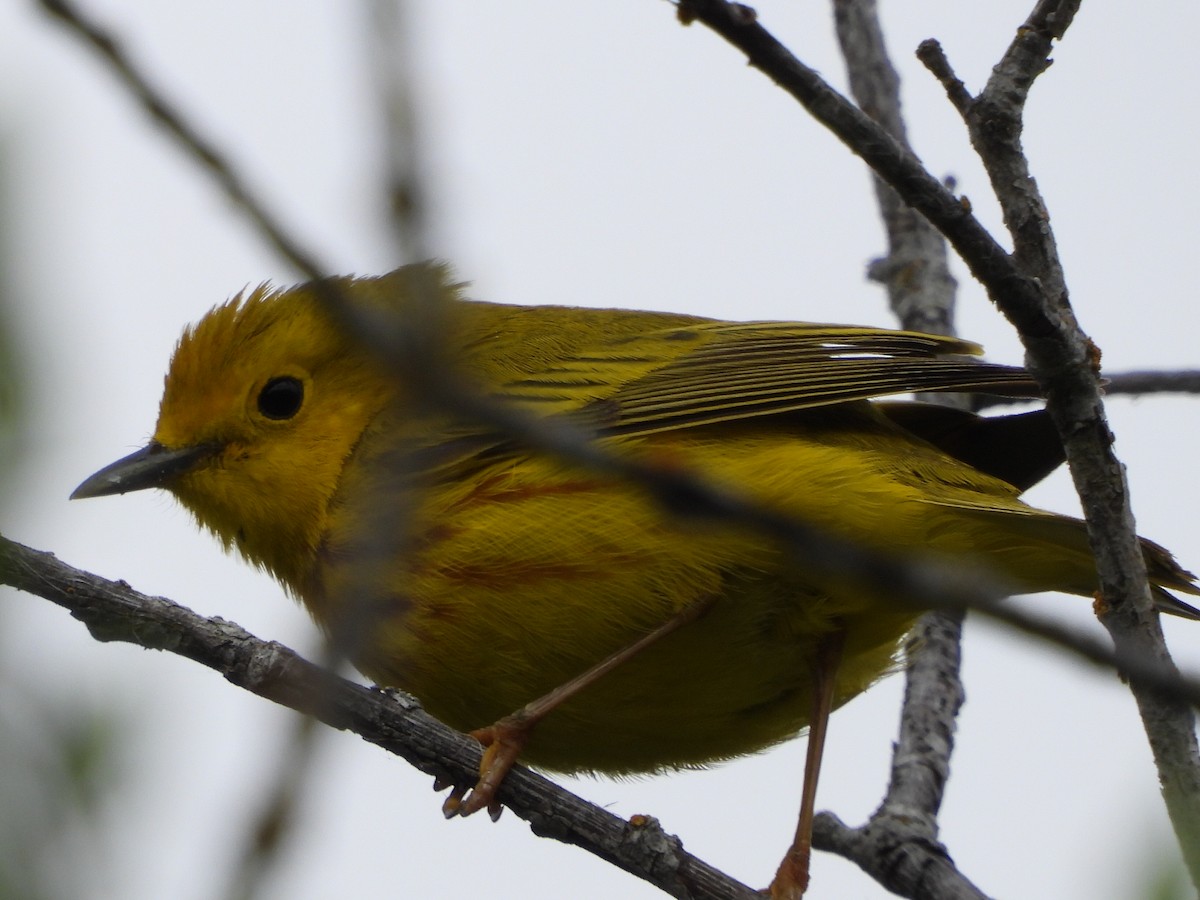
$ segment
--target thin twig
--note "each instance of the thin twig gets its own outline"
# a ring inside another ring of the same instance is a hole
[[[887,131],[830,86],[816,71],[799,60],[739,4],[720,0],[677,0],[678,16],[686,25],[698,20],[745,54],[751,67],[757,68],[798,102],[930,222],[948,239],[970,270],[1009,319],[1030,333],[1052,335],[1055,327],[1043,307],[1039,283],[1019,269],[1010,255],[972,214],[969,207],[926,170],[917,158],[889,135]]]
[[[974,100],[965,85],[955,73],[940,43],[935,39],[927,39],[918,46],[916,56],[942,85],[952,105],[961,115],[966,116]]]
[[[225,195],[248,217],[279,253],[308,280],[323,279],[331,270],[321,264],[316,256],[279,225],[264,203],[256,197],[226,157],[196,128],[192,126],[173,104],[134,63],[115,37],[79,11],[70,0],[38,0],[44,10],[61,21],[90,44],[100,54],[128,91],[154,120],[176,138],[178,142],[218,183]]]
[[[1136,396],[1165,393],[1200,394],[1200,370],[1181,370],[1177,371],[1133,371],[1105,375],[1104,392],[1107,396],[1127,395]]]
[[[414,81],[414,39],[409,6],[395,0],[371,0],[367,7],[370,19],[366,43],[366,50],[373,74],[376,109],[383,126],[383,170],[381,179],[388,202],[387,219],[401,259],[416,261],[426,259],[430,255],[427,246],[428,186],[422,164],[422,153]]]

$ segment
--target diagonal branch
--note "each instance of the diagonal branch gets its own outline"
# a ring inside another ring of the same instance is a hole
[[[1066,448],[1070,469],[1085,512],[1103,599],[1099,616],[1121,654],[1138,657],[1167,674],[1175,672],[1147,586],[1145,563],[1137,539],[1124,469],[1112,451],[1113,437],[1102,406],[1103,385],[1097,371],[1099,352],[1074,319],[1047,209],[1022,150],[1023,108],[1034,81],[1048,66],[1052,40],[1061,38],[1078,8],[1078,0],[1041,0],[1014,38],[980,96],[964,101],[948,61],[934,42],[925,42],[920,54],[947,88],[967,125],[972,142],[985,166],[1014,243],[1014,260],[1040,283],[1045,295],[1044,306],[1055,331],[1049,335],[1022,334],[1033,372],[1047,392],[1048,408]],[[1194,711],[1132,679],[1130,684],[1152,749],[1166,806],[1194,884],[1200,887],[1200,757]]]
[[[406,760],[416,768],[439,779],[470,784],[477,776],[481,752],[479,744],[427,715],[414,698],[397,691],[370,688],[345,680],[307,661],[279,643],[260,640],[233,623],[199,615],[164,598],[146,596],[126,586],[68,566],[53,557],[0,537],[0,582],[51,600],[83,622],[97,640],[126,642],[181,655],[217,671],[233,685],[318,719],[333,728],[348,730]],[[751,900],[757,893],[684,851],[678,839],[663,832],[656,820],[644,816],[628,822],[579,798],[536,773],[517,766],[501,786],[501,800],[537,834],[577,846],[657,886],[672,896],[716,900]]]
[[[1041,291],[1036,281],[1018,268],[1012,258],[971,213],[969,205],[955,196],[882,127],[824,81],[817,72],[798,59],[756,20],[746,6],[724,0],[677,0],[678,17],[685,25],[698,20],[745,54],[751,66],[758,69],[792,97],[857,155],[910,206],[919,212],[945,236],[980,283],[1013,323],[1034,334],[1053,335],[1054,324],[1042,306]]]
[[[309,280],[320,280],[331,270],[320,264],[316,256],[280,227],[221,151],[172,106],[168,98],[154,88],[124,51],[116,37],[79,12],[69,0],[38,0],[45,11],[61,21],[90,44],[104,59],[123,85],[153,119],[176,139],[218,183],[224,193],[253,223],[281,255]]]

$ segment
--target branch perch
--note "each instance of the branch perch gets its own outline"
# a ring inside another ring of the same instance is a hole
[[[54,557],[0,537],[0,581],[61,605],[86,626],[97,640],[126,642],[183,656],[217,671],[230,683],[344,731],[348,730],[398,756],[444,783],[475,783],[481,754],[480,745],[425,713],[415,699],[401,692],[372,688],[351,682],[312,664],[281,644],[261,640],[226,619],[204,617],[166,599],[144,595],[125,585],[70,567]],[[583,800],[528,769],[516,767],[502,785],[500,799],[537,834],[580,847],[674,896],[703,900],[750,900],[756,892],[684,851],[681,842],[648,816],[626,821]]]

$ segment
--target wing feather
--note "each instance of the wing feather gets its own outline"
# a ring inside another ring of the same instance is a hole
[[[595,344],[500,385],[499,395],[546,415],[567,414],[585,418],[598,426],[602,434],[644,434],[918,391],[977,391],[1036,397],[1036,384],[1024,369],[969,361],[962,357],[982,352],[976,344],[944,336],[848,326],[769,322],[747,323],[699,322]]]

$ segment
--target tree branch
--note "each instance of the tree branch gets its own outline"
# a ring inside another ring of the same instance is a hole
[[[471,784],[477,779],[481,750],[478,743],[426,714],[415,699],[398,691],[366,687],[339,677],[307,661],[279,643],[260,640],[233,623],[219,618],[206,618],[164,598],[149,597],[126,586],[71,567],[51,556],[0,537],[0,582],[51,600],[83,623],[97,640],[126,642],[183,656],[217,671],[232,684],[342,730],[348,730],[398,756],[443,782]],[[628,822],[579,798],[530,770],[517,766],[503,782],[499,798],[538,835],[576,845],[677,897],[748,900],[758,893],[684,851],[678,838],[663,832],[656,819],[640,816]]]
[[[926,900],[986,900],[986,896],[959,872],[943,846],[935,840],[922,839],[918,829],[910,829],[907,822],[873,816],[870,822],[861,828],[849,828],[831,813],[821,813],[814,824],[814,845],[842,856],[856,863],[889,890],[901,896]]]
[[[113,35],[85,16],[68,0],[38,0],[45,11],[62,22],[94,48],[151,118],[176,138],[178,142],[217,182],[227,198],[244,213],[280,254],[309,280],[323,279],[331,270],[321,264],[314,253],[301,246],[297,240],[276,224],[276,220],[251,190],[221,151],[183,117],[166,96],[159,92],[141,72]]]
[[[1048,408],[1066,448],[1070,469],[1085,513],[1100,583],[1100,617],[1120,654],[1137,657],[1169,674],[1175,672],[1150,595],[1144,560],[1136,534],[1125,471],[1112,450],[1113,437],[1104,412],[1098,366],[1099,352],[1079,326],[1072,311],[1046,207],[1030,171],[1021,144],[1024,104],[1036,78],[1050,66],[1051,41],[1062,37],[1078,10],[1079,0],[1041,0],[1014,38],[981,95],[964,104],[954,85],[958,82],[941,50],[923,45],[922,59],[929,57],[940,80],[951,85],[952,101],[964,116],[972,142],[984,164],[1014,243],[1014,261],[1043,287],[1046,318],[1055,326],[1051,335],[1022,333],[1032,371],[1046,390]],[[1194,884],[1200,888],[1200,757],[1193,710],[1133,679],[1130,684],[1152,749],[1166,805]]]
[[[1200,370],[1158,371],[1146,371],[1125,372],[1105,375],[1104,394],[1108,396],[1126,395],[1135,396],[1164,393],[1200,394]]]
[[[745,6],[723,0],[677,0],[678,17],[685,25],[699,20],[746,55],[750,65],[758,69],[801,104],[818,121],[826,127],[947,238],[979,282],[1014,324],[1037,335],[1054,335],[1054,326],[1041,304],[1041,291],[1036,281],[1023,272],[970,211],[970,205],[956,197],[884,129],[825,82],[817,72],[800,61],[760,24]]]
[[[952,335],[956,282],[950,272],[945,239],[877,173],[872,179],[889,243],[887,257],[873,261],[867,272],[870,278],[886,286],[892,311],[905,329]],[[862,110],[910,153],[900,102],[899,77],[889,59],[878,19],[875,0],[834,0],[835,25],[853,96]]]

